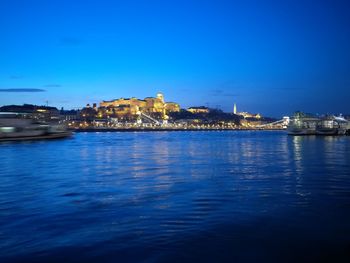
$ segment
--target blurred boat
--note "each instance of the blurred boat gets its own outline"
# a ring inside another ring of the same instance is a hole
[[[47,123],[32,119],[28,115],[26,116],[16,113],[0,113],[0,141],[17,141],[28,140],[51,139],[69,137],[71,134],[64,125],[58,124]]]
[[[319,135],[345,135],[347,131],[348,125],[349,122],[347,120],[340,116],[339,117],[333,116],[327,116],[323,118],[317,123],[316,130],[316,134]]]
[[[296,112],[292,118],[291,117],[287,128],[287,130],[289,135],[316,135],[316,128],[318,121],[319,123],[319,118],[300,112]]]

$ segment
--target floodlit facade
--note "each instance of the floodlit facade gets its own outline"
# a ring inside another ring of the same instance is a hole
[[[180,112],[180,105],[176,103],[172,102],[165,102],[164,97],[162,93],[158,93],[156,97],[147,97],[143,99],[138,99],[134,97],[130,98],[122,98],[110,101],[102,101],[98,110],[98,116],[107,115],[118,115],[122,116],[129,115],[137,115],[141,113],[151,114],[154,113],[158,114],[165,118],[168,113],[173,112]]]
[[[191,107],[186,110],[190,112],[193,113],[209,113],[209,108],[202,106],[198,107]]]
[[[263,117],[258,113],[259,114],[255,114],[247,112],[237,112],[236,114],[241,116],[245,118],[251,118],[260,119]]]

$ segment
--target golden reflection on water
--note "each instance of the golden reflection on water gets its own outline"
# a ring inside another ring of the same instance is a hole
[[[345,151],[345,146],[346,146],[345,142],[344,137],[326,136],[324,139],[324,151],[323,149],[324,157],[324,163],[327,167],[331,168],[337,165],[345,165],[346,163],[346,158],[344,158],[343,154]]]
[[[297,194],[304,196],[310,194],[310,190],[305,190],[309,187],[305,184],[311,180],[310,176],[314,176],[317,183],[318,183],[322,180],[327,181],[327,188],[332,188],[332,184],[342,176],[338,174],[339,167],[348,165],[349,158],[345,156],[347,141],[348,137],[340,136],[294,136],[292,139],[293,163],[294,161],[296,180],[296,188]],[[308,178],[305,177],[307,174]]]
[[[206,140],[205,133],[202,139],[196,139],[197,135],[190,133],[181,139],[181,144],[177,140],[178,134],[145,134],[139,133],[126,136],[119,134],[100,135],[96,141],[81,145],[79,149],[80,157],[78,164],[81,168],[82,181],[88,181],[94,178],[101,187],[112,187],[121,191],[126,191],[134,202],[141,202],[140,197],[150,193],[162,195],[165,201],[168,192],[172,192],[177,187],[191,181],[199,185],[205,180],[210,187],[215,186],[229,191],[254,189],[262,195],[266,197],[271,195],[271,191],[282,191],[289,194],[295,193],[303,198],[311,193],[308,184],[313,173],[324,166],[331,172],[335,164],[346,164],[348,160],[340,155],[347,150],[341,142],[342,139],[337,137],[293,136],[264,137],[254,136],[246,137],[235,134],[226,134],[222,137],[220,133],[211,134],[211,140]],[[160,209],[171,209],[174,204],[163,202],[156,206]],[[283,182],[280,189],[273,188],[273,183],[275,179]]]
[[[302,154],[302,141],[304,138],[305,137],[298,136],[294,136],[292,142],[293,142],[293,146],[294,162],[296,167],[295,172],[296,170],[297,175],[301,175],[303,171]]]
[[[293,136],[292,142],[293,148],[293,158],[295,169],[295,190],[297,195],[302,196],[306,196],[307,194],[303,189],[303,176],[304,172],[303,155],[303,141],[306,137],[298,136]]]

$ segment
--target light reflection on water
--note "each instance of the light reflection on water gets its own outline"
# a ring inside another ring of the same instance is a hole
[[[12,143],[0,144],[0,257],[3,261],[28,260],[47,262],[57,258],[57,263],[66,255],[65,261],[115,262],[116,258],[123,262],[229,261],[248,262],[254,260],[282,260],[276,250],[291,254],[289,260],[301,259],[311,240],[316,244],[308,249],[312,261],[324,256],[322,250],[345,256],[337,250],[350,245],[349,209],[350,205],[350,137],[288,137],[284,132],[157,132],[152,133],[77,133],[73,139],[31,143]]]

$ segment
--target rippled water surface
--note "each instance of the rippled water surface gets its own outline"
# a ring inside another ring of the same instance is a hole
[[[0,262],[262,262],[350,262],[350,137],[289,137],[283,132],[158,132],[116,133],[79,133],[70,139],[49,141],[0,144]]]

